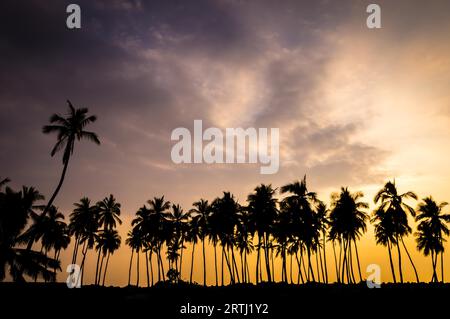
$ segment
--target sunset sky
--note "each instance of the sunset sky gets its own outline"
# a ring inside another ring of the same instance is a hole
[[[66,113],[66,98],[77,107],[87,107],[99,120],[89,128],[98,133],[102,143],[100,147],[86,142],[77,144],[64,185],[55,203],[68,218],[74,203],[85,195],[97,202],[112,192],[122,205],[122,247],[111,259],[107,283],[126,286],[130,251],[123,243],[134,214],[149,198],[162,195],[189,210],[193,202],[201,198],[212,200],[224,191],[231,191],[242,205],[255,186],[266,182],[278,187],[307,175],[308,187],[327,203],[331,193],[343,186],[363,191],[372,212],[374,194],[387,181],[394,178],[401,193],[412,189],[422,198],[431,194],[438,201],[450,200],[450,1],[245,1],[231,0],[197,1],[124,1],[2,1],[0,7],[0,176],[11,178],[11,187],[34,186],[49,198],[57,183],[62,169],[61,156],[49,157],[56,137],[40,133],[52,113]],[[280,171],[273,175],[260,175],[258,164],[207,165],[203,164],[175,165],[170,158],[172,130],[178,127],[193,129],[194,119],[202,119],[204,127],[280,128]],[[371,226],[359,244],[363,268],[372,262],[382,265],[382,281],[391,280],[386,248],[375,245]],[[413,235],[406,241],[424,281],[431,279],[431,261],[416,251]],[[79,31],[66,29],[66,6],[73,2],[81,6],[82,27]],[[382,8],[382,29],[366,28],[366,5],[377,2]],[[89,283],[95,270],[95,257],[91,252],[86,278]],[[201,259],[197,259],[194,280],[202,281]],[[404,268],[407,281],[415,278],[405,257]],[[63,256],[62,267],[64,271],[72,251],[71,246]],[[184,272],[189,269],[186,256]],[[212,284],[212,270],[207,275]],[[57,279],[66,280],[63,272]]]

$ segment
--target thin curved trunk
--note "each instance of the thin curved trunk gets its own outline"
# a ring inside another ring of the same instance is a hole
[[[139,266],[140,262],[140,249],[138,249],[140,248],[136,249],[137,257],[137,263],[136,267],[137,275],[136,282],[136,286],[139,287],[140,271],[139,272],[140,264]]]
[[[150,268],[151,282],[151,286],[155,285],[154,284],[154,269],[152,261],[153,250],[151,248],[150,251],[149,258]]]
[[[217,258],[217,250],[216,243],[213,244],[214,248],[214,258],[215,268],[215,272],[216,286],[218,286],[218,275]]]
[[[398,265],[400,277],[400,282],[403,283],[403,275],[402,268],[401,253],[399,243],[399,238],[397,235],[397,243],[396,243],[398,255]]]
[[[50,199],[39,218],[41,218],[45,217],[50,207],[52,206],[53,202],[61,188],[66,174],[70,157],[69,157],[67,161],[64,164],[63,169],[58,185]],[[29,241],[27,246],[27,250],[31,250],[33,243],[35,239],[35,235],[32,235]]]
[[[192,283],[193,272],[194,264],[194,260],[195,246],[195,242],[193,242],[193,244],[191,256],[191,260],[190,275],[190,279],[189,281],[191,285]]]
[[[128,281],[128,286],[130,286],[131,278],[132,262],[133,261],[134,249],[132,249],[132,253],[131,255],[129,268],[129,272],[128,276],[129,274]]]
[[[332,243],[334,258],[335,262],[336,278],[337,282],[340,283],[340,273],[338,267],[338,263],[334,240],[333,239]]]
[[[354,241],[355,250],[357,262],[359,275],[360,279],[360,283],[361,282],[363,281],[362,276],[362,274],[360,264],[359,255],[357,247],[356,241]]]
[[[389,258],[391,270],[393,278],[394,283],[398,282],[396,280],[396,278],[395,271],[392,257],[391,248],[391,244],[388,240],[387,247],[388,245]]]
[[[99,265],[101,250],[102,249],[99,249],[97,258],[96,267],[95,279],[94,283],[97,284],[98,277]]]
[[[260,254],[261,238],[262,237],[258,236],[257,254],[256,267],[256,284],[260,283],[259,282],[259,268]]]
[[[206,286],[206,257],[205,246],[205,242],[203,239],[202,244],[203,261],[203,272],[204,286]]]
[[[440,260],[441,258],[441,280],[443,284],[444,282],[444,259],[443,257],[444,251],[441,251],[440,255],[441,254]]]
[[[108,265],[109,263],[109,259],[111,254],[109,251],[107,255],[106,263],[103,275],[102,287],[103,286],[105,285],[105,281],[107,272]]]
[[[147,280],[147,287],[150,287],[149,272],[149,265],[148,250],[145,251],[146,261],[146,272],[147,278],[146,276]]]
[[[413,268],[415,275],[417,283],[419,283],[420,282],[417,270],[413,261],[406,246],[402,237],[401,236],[401,241],[404,248],[411,264]]]
[[[76,257],[78,249],[79,241],[79,236],[76,236],[75,239],[74,247],[72,257],[72,262],[70,263],[75,264],[76,262]]]
[[[328,283],[328,273],[327,269],[326,254],[326,234],[324,230],[323,239],[323,259],[325,274],[325,282]]]
[[[105,255],[104,254],[101,256],[101,260],[99,269],[98,278],[96,278],[95,283],[95,285],[100,285],[102,271],[103,269],[103,263]]]

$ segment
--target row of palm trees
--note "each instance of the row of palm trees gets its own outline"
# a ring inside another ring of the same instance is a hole
[[[276,268],[273,260],[281,260],[281,281],[291,283],[303,283],[313,281],[329,283],[329,273],[326,249],[328,243],[332,245],[337,283],[355,283],[363,280],[358,249],[358,241],[365,232],[369,221],[374,224],[376,243],[387,247],[393,280],[397,283],[397,273],[400,283],[404,283],[403,274],[402,251],[405,252],[419,282],[418,272],[403,239],[413,231],[408,223],[408,215],[412,215],[419,222],[416,234],[417,248],[427,256],[431,255],[433,271],[432,282],[438,282],[437,266],[439,255],[441,266],[441,282],[444,278],[443,258],[445,237],[449,232],[446,223],[450,222],[450,215],[441,213],[446,203],[438,204],[429,196],[418,205],[417,212],[404,201],[418,198],[413,192],[398,193],[395,182],[388,182],[376,195],[374,201],[377,206],[371,218],[367,212],[368,204],[361,200],[364,195],[360,192],[351,193],[348,188],[341,188],[340,192],[333,194],[330,208],[317,198],[316,193],[308,191],[305,179],[280,187],[280,193],[286,196],[280,200],[275,197],[277,190],[270,185],[259,184],[248,197],[246,205],[240,205],[229,191],[210,203],[203,199],[192,204],[194,208],[184,213],[179,205],[172,204],[163,197],[154,197],[138,210],[125,243],[132,249],[129,268],[128,284],[131,284],[133,257],[137,255],[136,272],[136,285],[139,285],[139,259],[142,252],[146,261],[147,286],[153,285],[154,272],[158,281],[167,279],[163,261],[164,250],[169,266],[167,273],[170,281],[178,282],[182,277],[182,265],[187,243],[191,244],[190,273],[184,277],[192,282],[195,248],[200,243],[202,248],[203,284],[206,285],[207,269],[205,244],[211,244],[214,250],[214,263],[215,285],[224,284],[224,271],[229,276],[231,284],[251,282],[248,257],[256,253],[256,260],[254,282],[274,281]],[[397,255],[397,267],[394,266],[394,248]],[[152,268],[156,258],[156,269]],[[221,257],[218,264],[218,250]]]
[[[343,187],[339,193],[332,194],[330,208],[318,199],[316,193],[308,191],[305,176],[302,180],[281,187],[282,200],[276,198],[277,190],[270,185],[259,184],[248,197],[246,205],[240,205],[229,191],[210,202],[203,199],[193,203],[193,208],[185,212],[180,206],[165,200],[164,196],[151,199],[137,211],[125,243],[132,249],[127,282],[131,284],[133,259],[136,255],[136,286],[140,283],[140,257],[143,253],[146,262],[147,286],[155,285],[155,280],[177,282],[183,278],[182,266],[187,244],[190,244],[190,272],[184,276],[192,284],[196,244],[202,245],[203,285],[207,284],[206,245],[211,244],[214,252],[215,285],[223,285],[226,271],[231,283],[274,281],[276,269],[281,271],[281,281],[290,283],[329,282],[329,263],[326,252],[327,244],[332,246],[336,278],[338,283],[355,283],[363,280],[357,242],[365,232],[369,221],[374,225],[376,243],[387,247],[393,282],[403,282],[403,251],[407,256],[419,283],[419,275],[404,240],[413,231],[408,222],[408,214],[418,222],[415,234],[418,250],[431,257],[433,274],[430,281],[439,282],[438,265],[440,261],[440,281],[444,280],[443,260],[445,237],[449,235],[447,224],[450,220],[450,215],[442,213],[446,203],[436,203],[432,197],[424,198],[415,210],[404,201],[418,198],[413,192],[399,193],[394,182],[387,182],[373,199],[377,207],[370,218],[367,212],[368,204],[362,201],[363,194]],[[72,264],[79,262],[83,271],[89,250],[95,250],[97,259],[94,284],[104,286],[110,257],[120,247],[121,239],[116,229],[120,221],[121,206],[112,195],[92,205],[90,200],[85,197],[75,204],[68,225],[64,221],[64,216],[54,205],[43,215],[44,206],[38,203],[45,198],[34,188],[24,186],[19,192],[7,187],[3,189],[10,179],[2,179],[0,183],[0,280],[4,280],[7,268],[14,281],[25,281],[24,274],[34,278],[42,277],[46,281],[54,281],[60,266],[60,252],[67,248],[73,236]],[[253,253],[256,260],[253,281],[248,260]],[[37,250],[21,248],[31,241],[39,245]],[[276,268],[274,260],[281,261],[281,267]],[[168,262],[168,269],[164,269],[164,256]],[[393,265],[396,253],[397,266]]]
[[[281,259],[281,280],[295,283],[314,281],[328,282],[327,242],[332,245],[337,282],[352,283],[362,279],[357,242],[366,231],[368,221],[374,224],[376,243],[387,247],[393,280],[403,282],[402,249],[406,254],[419,282],[419,275],[403,239],[413,231],[408,223],[408,215],[415,217],[418,224],[416,234],[417,248],[427,256],[431,256],[433,271],[432,282],[438,282],[437,268],[440,260],[441,282],[444,277],[443,255],[445,238],[449,233],[446,223],[450,222],[450,216],[441,212],[446,203],[438,204],[429,196],[419,204],[417,212],[404,201],[418,198],[413,192],[399,194],[394,182],[388,182],[376,195],[374,201],[378,206],[370,218],[367,212],[368,204],[361,201],[363,193],[352,193],[346,188],[333,195],[329,209],[313,192],[308,192],[305,179],[280,187],[280,193],[287,196],[280,200],[275,197],[277,190],[268,185],[260,185],[247,197],[247,205],[240,205],[228,191],[210,203],[203,199],[193,204],[194,208],[185,213],[179,205],[172,205],[162,197],[152,199],[137,212],[126,242],[132,249],[129,272],[130,285],[133,256],[137,255],[137,283],[139,283],[139,260],[141,252],[145,254],[147,270],[147,285],[153,284],[153,259],[157,258],[157,280],[166,280],[163,258],[164,252],[169,263],[167,274],[171,281],[180,281],[185,243],[192,245],[189,282],[192,282],[195,247],[200,241],[203,254],[203,282],[206,286],[206,244],[211,243],[214,249],[215,284],[219,284],[219,268],[224,285],[224,271],[228,272],[231,283],[251,281],[248,257],[256,252],[255,282],[274,281],[274,259]],[[9,180],[0,178],[0,280],[4,280],[7,269],[14,281],[25,281],[25,275],[50,281],[56,280],[56,271],[60,269],[59,254],[69,246],[70,236],[75,238],[72,263],[76,263],[81,249],[81,267],[83,268],[89,250],[95,249],[97,253],[95,284],[104,284],[110,257],[120,246],[120,237],[115,229],[120,220],[120,205],[112,195],[94,205],[85,197],[76,204],[68,225],[63,221],[64,217],[53,204],[63,184],[76,141],[88,140],[100,145],[99,137],[93,132],[85,130],[86,126],[96,121],[96,115],[88,115],[88,108],[76,108],[68,101],[68,115],[52,114],[50,124],[43,127],[43,134],[56,133],[57,141],[51,152],[52,157],[62,149],[63,170],[56,188],[46,205],[37,204],[43,197],[36,189],[24,186],[19,192],[7,187],[2,190]],[[40,251],[33,251],[33,244],[40,242]],[[395,249],[397,253],[397,271],[394,265]],[[218,249],[221,256],[221,267],[218,267]],[[295,277],[293,263],[298,267]],[[27,242],[26,250],[21,247]]]

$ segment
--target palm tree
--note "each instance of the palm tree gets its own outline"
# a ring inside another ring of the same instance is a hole
[[[323,265],[322,270],[324,272],[323,276],[325,283],[328,283],[328,276],[326,256],[326,245],[327,235],[329,224],[328,216],[329,210],[326,205],[325,203],[321,202],[317,205],[317,212],[316,210],[317,216],[318,228],[321,230],[322,234],[323,261]],[[322,264],[322,257],[320,257],[321,262]]]
[[[285,185],[281,189],[281,193],[290,193],[291,195],[282,200],[286,203],[284,205],[289,208],[292,220],[292,226],[294,230],[294,247],[297,247],[302,253],[302,245],[306,247],[308,262],[307,280],[310,281],[310,274],[313,282],[315,281],[314,272],[311,262],[311,253],[316,250],[317,240],[320,230],[317,226],[315,213],[313,208],[318,202],[316,193],[308,191],[306,183],[306,174],[302,181],[298,181]]]
[[[168,213],[167,211],[170,207],[170,202],[165,200],[163,195],[162,197],[154,197],[152,200],[148,200],[150,215],[149,222],[149,230],[148,228],[149,241],[151,241],[154,247],[155,251],[157,255],[158,275],[158,281],[162,279],[165,280],[164,266],[162,261],[161,252],[163,244],[169,240],[171,234],[171,230],[167,222],[166,217]]]
[[[43,213],[44,216],[51,206],[61,188],[66,174],[70,158],[74,150],[75,142],[85,139],[89,140],[99,145],[100,142],[95,132],[85,131],[85,127],[89,124],[95,122],[97,118],[95,115],[88,116],[88,108],[83,108],[75,109],[70,101],[67,100],[69,111],[68,115],[65,117],[58,114],[53,114],[50,119],[50,125],[45,125],[43,128],[43,134],[56,133],[57,135],[57,141],[51,152],[51,156],[53,156],[59,151],[63,149],[63,169],[60,180]]]
[[[192,244],[191,259],[190,272],[189,283],[192,283],[193,274],[194,266],[194,261],[195,247],[198,241],[200,234],[200,229],[198,225],[199,215],[195,215],[193,218],[192,215],[193,213],[191,209],[190,214],[191,212],[191,217],[186,228],[185,240],[190,243]],[[204,278],[204,284],[206,287],[206,278]],[[205,269],[205,264],[204,266],[204,271]],[[204,273],[205,275],[205,270]]]
[[[53,205],[49,210],[47,215],[37,219],[37,222],[43,224],[37,228],[45,229],[41,237],[41,241],[42,247],[46,256],[51,249],[54,249],[54,259],[59,261],[59,254],[62,249],[66,249],[70,242],[70,234],[69,236],[67,225],[64,221],[65,216]],[[56,275],[56,267],[54,271]]]
[[[258,282],[258,278],[259,276],[258,271],[260,259],[260,250],[262,243],[264,246],[264,252],[265,256],[267,277],[270,283],[272,280],[269,258],[269,242],[271,234],[271,226],[276,219],[278,213],[277,206],[277,199],[274,198],[275,192],[271,185],[266,185],[262,184],[254,189],[254,193],[248,195],[247,201],[248,203],[247,209],[248,213],[248,220],[251,225],[249,230],[255,230],[258,234],[257,256],[256,275],[256,282]]]
[[[419,214],[416,217],[416,221],[420,221],[416,235],[419,237],[416,240],[418,244],[418,249],[424,251],[425,256],[427,256],[431,253],[433,272],[432,281],[437,282],[438,278],[436,270],[437,266],[437,259],[440,252],[441,259],[441,281],[444,282],[444,267],[443,263],[444,245],[445,240],[444,235],[449,236],[449,230],[446,223],[450,222],[450,214],[443,214],[442,210],[448,203],[444,202],[437,204],[430,195],[429,197],[423,199],[423,202],[419,204],[418,209]]]
[[[103,227],[104,231],[109,230],[116,228],[117,223],[121,224],[122,222],[120,218],[119,218],[121,211],[120,212],[121,204],[119,204],[111,193],[110,196],[105,198],[97,203],[99,227]]]
[[[166,217],[169,223],[171,223],[172,229],[172,238],[168,241],[174,245],[172,248],[176,251],[180,250],[179,258],[180,256],[180,262],[176,269],[181,277],[182,273],[182,265],[183,249],[185,248],[184,243],[186,235],[185,236],[187,222],[190,216],[190,212],[185,213],[180,205],[172,204],[172,210]],[[178,258],[174,261],[178,262]]]
[[[99,213],[98,209],[96,209],[91,211],[91,214],[86,214],[84,227],[81,231],[79,240],[79,244],[83,246],[81,250],[82,254],[82,259],[80,267],[81,277],[81,284],[83,284],[84,276],[84,267],[87,254],[90,249],[94,248],[95,243],[98,241],[99,219]],[[79,282],[77,278],[77,282]]]
[[[142,236],[139,230],[140,230],[139,227],[135,227],[130,231],[129,231],[127,236],[126,243],[130,248],[131,248],[132,252],[130,260],[129,271],[128,282],[128,286],[130,286],[131,282],[131,276],[133,257],[135,250],[138,255],[140,250],[142,246]],[[137,270],[137,278],[139,278],[139,263],[138,261]]]
[[[415,266],[407,248],[404,242],[403,237],[408,235],[412,231],[408,224],[408,219],[407,212],[415,218],[415,212],[413,208],[405,203],[404,200],[409,199],[413,199],[417,200],[416,194],[410,191],[402,194],[399,194],[395,185],[395,182],[388,181],[385,185],[375,196],[374,200],[375,204],[380,204],[375,215],[375,220],[383,220],[383,214],[387,214],[385,223],[389,221],[393,225],[382,225],[388,229],[392,230],[392,234],[395,239],[394,241],[389,241],[390,246],[397,246],[398,258],[398,265],[401,284],[403,281],[403,277],[400,244],[401,242],[412,266],[413,267],[417,282],[419,282],[419,277]]]
[[[211,213],[211,208],[207,200],[201,199],[198,201],[193,203],[194,208],[190,211],[193,216],[191,223],[191,240],[193,243],[193,250],[195,246],[196,237],[199,237],[202,242],[203,264],[203,283],[206,287],[206,264],[205,241],[208,234],[208,220]],[[192,282],[192,266],[191,269],[191,278],[190,282]],[[193,257],[194,252],[192,252]]]
[[[103,272],[102,286],[104,286],[110,257],[119,248],[121,243],[121,239],[117,231],[113,229],[108,229],[102,231],[100,235],[101,239],[99,242],[101,242],[102,246],[101,248],[106,256],[106,263]],[[100,282],[100,275],[102,274],[102,270],[100,267],[100,274],[98,280],[98,285]]]
[[[0,192],[0,281],[4,280],[7,270],[14,282],[25,282],[24,274],[34,278],[40,276],[47,281],[54,281],[56,277],[54,272],[47,269],[60,269],[60,264],[57,260],[47,257],[40,252],[36,252],[29,249],[20,248],[20,239],[27,224],[27,221],[34,209],[40,206],[35,203],[44,197],[34,188],[24,186],[21,191],[16,192],[7,186],[4,192]]]
[[[235,235],[235,229],[238,222],[238,215],[241,209],[241,207],[236,201],[233,195],[229,192],[224,192],[222,198],[216,198],[211,205],[212,209],[212,213],[209,219],[210,221],[210,234],[213,236],[218,238],[222,247],[222,285],[224,280],[223,269],[223,264],[225,260],[230,276],[231,283],[235,284],[236,278],[239,282],[239,276],[236,272],[237,267],[235,263],[235,257],[233,248]]]
[[[356,241],[359,239],[362,234],[366,232],[367,228],[366,223],[368,216],[363,210],[369,207],[367,203],[358,201],[363,197],[363,192],[356,192],[352,194],[347,188],[342,187],[340,194],[333,194],[332,199],[332,207],[329,218],[330,228],[330,233],[329,235],[332,240],[338,240],[343,246],[343,258],[339,260],[339,272],[338,277],[344,281],[346,274],[348,283],[355,282],[353,267],[352,242],[354,244],[360,280],[362,282],[362,277],[360,264]]]
[[[82,197],[79,202],[73,204],[75,207],[73,211],[70,215],[69,232],[71,236],[72,234],[75,238],[74,248],[72,256],[72,264],[76,263],[78,254],[81,237],[85,230],[87,225],[92,221],[93,216],[97,216],[97,205],[91,205],[91,201],[88,197]]]

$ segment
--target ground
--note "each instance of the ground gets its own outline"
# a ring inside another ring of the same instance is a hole
[[[16,314],[21,318],[28,314],[34,317],[86,317],[109,316],[129,318],[135,317],[144,318],[294,318],[328,317],[359,318],[370,316],[397,317],[417,316],[421,310],[429,317],[443,314],[450,300],[450,284],[409,284],[387,284],[378,289],[369,289],[365,284],[348,286],[311,284],[307,285],[264,284],[258,285],[238,285],[223,287],[205,287],[185,284],[173,285],[161,285],[151,288],[119,287],[98,287],[88,286],[77,289],[68,289],[65,284],[28,284],[0,283],[1,314]]]

